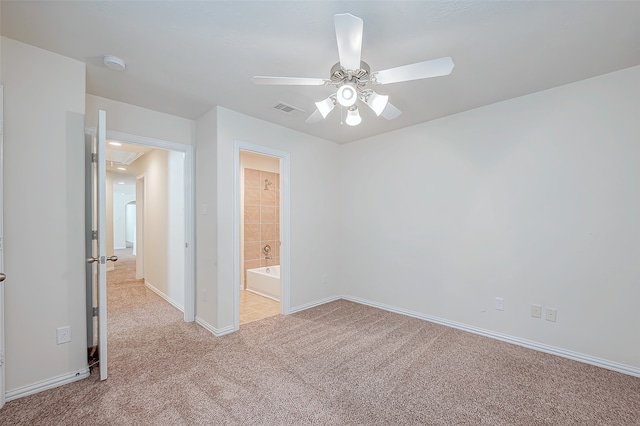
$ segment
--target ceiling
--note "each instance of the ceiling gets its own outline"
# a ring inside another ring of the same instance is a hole
[[[329,140],[344,143],[640,64],[640,2],[598,1],[223,1],[194,2],[188,1],[70,1],[1,1],[1,34],[87,63],[87,93],[195,120],[216,105]],[[341,124],[337,107],[325,120],[315,124],[304,123],[318,102],[333,92],[330,86],[255,86],[250,79],[255,75],[329,78],[330,69],[338,60],[333,15],[347,12],[364,19],[362,58],[374,71],[451,55],[456,65],[450,76],[378,86],[374,90],[390,96],[390,101],[404,113],[393,121],[376,116],[366,108],[361,108],[362,124],[352,127]],[[117,55],[127,62],[126,72],[114,72],[103,66],[102,55]],[[290,116],[272,107],[280,101],[305,111]]]
[[[108,140],[105,151],[106,163],[106,170],[114,174],[114,178],[129,184],[135,184],[136,165],[134,164],[136,160],[140,158],[145,154],[155,149],[148,146],[129,144],[114,140]]]

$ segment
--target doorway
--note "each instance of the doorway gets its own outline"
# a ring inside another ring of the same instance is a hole
[[[240,262],[241,266],[240,277],[240,325],[266,318],[280,313],[280,248],[280,158],[244,151],[240,151]]]
[[[165,213],[165,223],[168,219],[174,223],[174,229],[178,229],[177,233],[173,232],[167,239],[173,242],[172,249],[178,252],[182,261],[179,269],[181,276],[177,279],[181,284],[181,304],[180,308],[183,312],[183,320],[189,322],[194,321],[195,317],[194,276],[194,255],[193,251],[194,231],[193,203],[194,197],[194,159],[192,146],[117,132],[106,131],[106,140],[117,143],[130,145],[134,147],[133,152],[152,151],[163,152],[167,175],[173,174],[181,177],[178,187],[172,190],[180,195],[176,198],[164,197],[165,207],[171,204],[177,213]],[[144,221],[150,218],[145,207],[148,193],[148,186],[150,179],[154,173],[147,171],[141,175],[135,174],[132,179],[132,183],[136,188],[136,257],[136,261],[145,254],[140,241],[144,234],[144,226],[140,226],[138,220]],[[113,204],[113,188],[118,187],[119,179],[114,183],[113,175],[107,189],[110,193],[107,197]],[[114,238],[112,233],[106,239],[107,245],[111,245],[112,254],[114,247]],[[146,278],[149,272],[140,268],[139,272]],[[171,178],[165,176],[163,184],[167,186]],[[95,134],[95,129],[87,129],[88,135]],[[93,339],[88,335],[89,348],[93,343]],[[165,250],[165,257],[170,258],[170,250]],[[88,303],[88,314],[90,315],[92,305]],[[88,330],[93,330],[91,317]],[[153,227],[153,219],[148,223]],[[133,246],[127,250],[133,251]],[[139,182],[141,189],[137,188]],[[90,295],[88,287],[88,299]]]
[[[109,139],[107,145],[111,144],[118,145],[111,149],[107,148],[107,183],[111,182],[113,190],[111,194],[107,190],[108,204],[110,199],[112,205],[107,214],[108,253],[125,256],[135,264],[134,275],[136,279],[143,279],[145,287],[154,292],[183,313],[188,302],[185,296],[186,280],[185,262],[187,253],[185,217],[185,156],[183,152],[146,146],[136,145]],[[127,247],[127,210],[133,215],[129,222],[129,247]],[[130,161],[119,162],[118,158],[130,158]],[[135,214],[132,210],[135,202]],[[119,155],[123,152],[128,155]]]
[[[277,268],[279,273],[278,293],[275,298],[279,299],[279,313],[287,315],[290,311],[290,158],[289,153],[258,145],[236,141],[234,151],[235,155],[234,170],[234,284],[234,331],[240,328],[240,313],[241,292],[247,292],[246,270],[253,266],[260,264],[260,268],[270,268],[270,273]],[[245,169],[251,169],[247,176],[253,180],[253,197],[252,206],[253,213],[245,212]],[[271,206],[265,206],[266,217],[278,211],[277,220],[268,217],[264,227],[257,223],[257,217],[262,217],[264,207],[257,205],[257,198],[264,197],[274,202]],[[245,235],[249,232],[253,232],[251,247],[245,247]],[[261,171],[254,165],[266,163],[272,164]],[[251,223],[245,223],[245,213],[254,215]],[[256,293],[266,294],[263,288]],[[275,296],[267,290],[266,295]],[[264,240],[261,232],[265,231]],[[273,235],[273,239],[268,239]]]
[[[107,140],[112,140],[135,146],[145,147],[157,151],[166,152],[167,171],[167,186],[174,180],[172,176],[182,176],[181,184],[173,187],[167,202],[180,207],[172,213],[168,213],[167,220],[176,223],[181,223],[182,227],[174,226],[171,228],[179,231],[177,235],[174,231],[167,237],[175,249],[184,252],[184,278],[183,301],[184,321],[189,322],[195,321],[195,290],[194,229],[194,162],[193,147],[189,145],[113,131],[107,130]],[[152,177],[148,172],[143,172],[136,175],[136,274],[138,279],[138,258],[148,257],[151,253],[145,253],[142,242],[150,236],[144,234],[144,227],[141,223],[147,223],[147,228],[153,227],[154,223],[149,221],[153,216],[149,214],[149,183]],[[147,275],[143,262],[140,266],[142,276]],[[174,243],[178,240],[185,243],[179,247]]]

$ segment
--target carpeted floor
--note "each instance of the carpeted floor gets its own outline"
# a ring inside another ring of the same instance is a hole
[[[347,301],[336,301],[286,317],[280,315],[244,325],[238,333],[216,338],[196,324],[183,323],[181,314],[134,279],[124,279],[109,289],[109,380],[100,383],[95,370],[88,379],[7,403],[0,413],[0,425],[581,425],[640,425],[640,379]],[[126,273],[125,258],[115,273]]]

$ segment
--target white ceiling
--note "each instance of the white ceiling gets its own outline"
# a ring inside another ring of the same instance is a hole
[[[123,142],[114,140],[108,140],[106,147],[106,170],[114,174],[114,180],[117,179],[135,187],[135,182],[136,168],[135,161],[140,158],[145,154],[154,150],[154,148],[146,146],[140,145],[127,144]]]
[[[466,110],[640,64],[640,2],[598,1],[214,1],[205,2],[49,1],[1,1],[1,34],[87,63],[87,92],[92,94],[195,120],[217,105],[325,139],[343,143],[461,112]],[[333,19],[334,14],[348,12],[365,20],[362,57],[374,71],[451,55],[456,65],[450,76],[375,87],[377,92],[390,95],[390,101],[404,113],[391,122],[362,107],[363,123],[355,128],[340,124],[338,108],[325,120],[316,124],[304,123],[315,107],[314,102],[326,98],[333,90],[329,87],[254,86],[251,76],[261,75],[328,78],[330,67],[338,61]],[[102,55],[117,55],[127,62],[126,72],[113,72],[102,65]],[[281,101],[306,111],[292,117],[271,107]]]

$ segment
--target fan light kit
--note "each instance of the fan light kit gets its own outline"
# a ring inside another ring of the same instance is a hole
[[[316,103],[317,110],[306,119],[306,123],[314,123],[326,118],[337,104],[346,109],[346,125],[357,126],[362,121],[357,104],[358,99],[365,104],[378,116],[391,120],[399,116],[402,112],[389,102],[389,96],[378,94],[366,86],[371,85],[381,85],[448,75],[454,68],[453,59],[447,57],[406,65],[372,73],[368,64],[361,60],[363,25],[362,19],[347,13],[335,15],[334,20],[339,57],[340,61],[331,68],[329,79],[315,78],[283,77],[255,76],[251,80],[257,85],[294,85],[317,86],[333,86],[337,88],[337,92]]]

